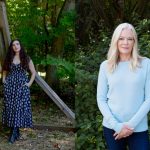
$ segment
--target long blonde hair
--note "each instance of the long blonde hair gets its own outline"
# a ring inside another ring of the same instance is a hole
[[[119,60],[119,52],[117,47],[117,43],[121,33],[123,29],[130,29],[132,31],[134,40],[134,44],[131,55],[130,64],[130,68],[132,71],[136,69],[138,66],[139,68],[140,63],[140,59],[143,58],[139,55],[138,50],[138,43],[137,34],[134,28],[131,24],[127,23],[122,23],[121,25],[120,23],[114,31],[111,41],[110,47],[107,55],[108,63],[108,71],[112,73],[116,68]]]

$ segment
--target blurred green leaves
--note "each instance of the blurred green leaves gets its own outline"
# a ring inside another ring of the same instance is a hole
[[[48,65],[52,65],[56,66],[57,70],[57,74],[59,78],[62,78],[67,79],[67,78],[72,82],[74,82],[75,71],[75,67],[73,63],[70,62],[65,60],[65,59],[60,58],[56,58],[50,55],[47,55],[46,59],[42,60],[41,63],[41,64],[45,66]]]

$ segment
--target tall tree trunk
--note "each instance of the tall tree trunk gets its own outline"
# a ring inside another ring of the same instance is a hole
[[[57,70],[56,66],[52,65],[47,65],[46,68],[46,81],[55,91],[56,89],[58,93],[59,89],[58,88],[59,86],[59,81],[57,77],[56,68]],[[48,50],[47,48],[47,54],[49,54],[50,52],[51,55],[56,57],[59,53],[57,49],[57,45],[61,44],[62,43],[57,43],[57,40],[54,39],[51,46],[51,50]],[[57,9],[56,5],[53,5],[51,8],[51,12],[52,14],[51,19],[51,23],[53,27],[56,27],[57,23]]]
[[[59,83],[59,79],[57,77],[57,72],[56,74],[57,69],[56,66],[52,65],[48,65],[46,69],[46,81],[53,89],[57,90],[58,93],[59,91],[59,86],[60,88]],[[55,57],[62,56],[63,51],[64,47],[64,39],[63,35],[61,36],[60,36],[54,39],[51,50],[51,55]]]
[[[53,27],[57,27],[59,25],[59,21],[63,12],[66,11],[68,11],[74,9],[74,0],[65,0],[63,4],[61,9],[60,9],[58,14],[57,6],[54,5],[51,9],[52,9],[52,14],[51,23]],[[64,48],[64,44],[65,34],[63,33],[58,36],[54,38],[51,46],[50,54],[55,57],[59,57],[59,56],[61,57],[63,53]],[[51,86],[53,86],[51,87],[59,92],[59,79],[57,77],[56,71],[56,66],[50,65],[48,67],[47,65],[46,72],[46,82]]]

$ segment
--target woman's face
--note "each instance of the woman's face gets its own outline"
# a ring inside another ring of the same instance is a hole
[[[12,47],[15,53],[21,52],[20,51],[21,49],[20,42],[16,40],[16,42],[15,40],[12,44]]]
[[[132,51],[134,45],[134,41],[133,34],[131,30],[132,29],[125,28],[127,29],[123,29],[118,40],[117,44],[118,50],[121,55],[130,55]]]

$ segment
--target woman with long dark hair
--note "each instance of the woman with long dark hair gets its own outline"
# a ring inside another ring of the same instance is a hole
[[[12,40],[8,49],[8,51],[5,58],[3,66],[3,74],[2,81],[4,85],[4,107],[2,115],[2,123],[7,126],[11,128],[11,133],[9,138],[9,142],[12,143],[19,139],[20,135],[19,130],[19,128],[31,128],[32,126],[32,115],[30,99],[30,90],[29,88],[32,84],[34,80],[36,71],[35,70],[34,65],[31,59],[25,52],[23,47],[18,39],[14,39],[16,40]],[[28,78],[27,74],[28,70],[31,74],[30,81]]]

